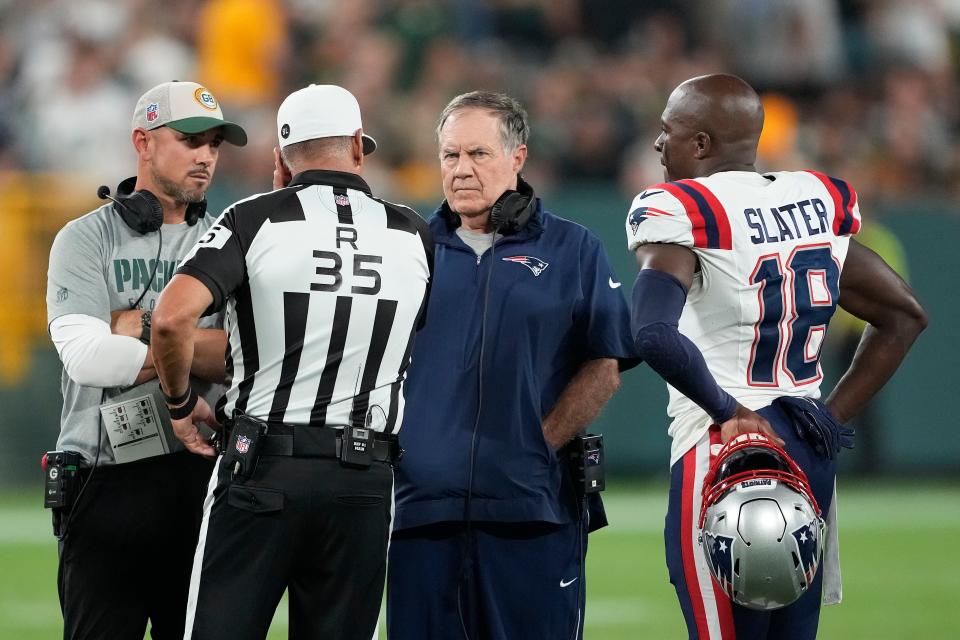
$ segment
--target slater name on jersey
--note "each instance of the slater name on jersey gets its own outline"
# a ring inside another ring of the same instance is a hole
[[[753,244],[773,243],[825,234],[830,228],[828,221],[828,210],[823,201],[817,197],[776,207],[762,208],[748,208],[743,211],[747,224],[755,233],[749,237]]]

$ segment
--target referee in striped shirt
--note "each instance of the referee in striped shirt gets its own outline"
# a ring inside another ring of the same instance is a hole
[[[277,111],[279,144],[273,192],[255,195],[231,205],[187,257],[163,294],[153,316],[154,356],[177,436],[195,453],[212,457],[216,450],[198,434],[196,423],[225,424],[224,446],[210,481],[190,585],[185,637],[199,640],[264,638],[284,589],[289,589],[291,637],[369,639],[374,635],[383,588],[392,503],[393,465],[400,453],[395,438],[404,411],[402,390],[414,331],[423,323],[433,265],[433,240],[427,225],[413,210],[375,198],[360,175],[365,156],[376,148],[375,140],[363,134],[359,107],[353,95],[336,85],[313,85],[289,95]],[[229,343],[225,360],[230,389],[214,411],[189,388],[188,373],[197,318],[225,307]]]

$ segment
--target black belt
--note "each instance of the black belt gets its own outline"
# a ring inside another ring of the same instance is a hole
[[[342,430],[330,427],[314,427],[303,425],[292,425],[276,423],[268,423],[267,432],[260,445],[260,455],[276,456],[314,457],[339,459],[342,440]],[[385,434],[377,432],[374,436],[374,444],[372,457],[374,461],[393,463],[399,460],[402,454],[396,434]]]

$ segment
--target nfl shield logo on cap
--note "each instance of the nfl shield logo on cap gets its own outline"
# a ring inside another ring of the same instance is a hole
[[[152,122],[156,121],[159,115],[159,105],[156,103],[150,103],[146,108],[146,118],[147,122]]]

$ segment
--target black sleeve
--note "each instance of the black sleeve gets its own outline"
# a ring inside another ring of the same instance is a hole
[[[214,223],[186,256],[177,272],[197,278],[209,289],[213,297],[213,302],[203,314],[207,315],[220,311],[228,298],[246,279],[245,244],[238,230],[235,208],[229,208]]]
[[[378,198],[373,199],[384,205],[387,218],[387,228],[400,230],[417,235],[421,240],[428,267],[428,279],[423,300],[418,315],[416,325],[417,330],[422,329],[426,322],[428,304],[434,272],[435,248],[432,232],[427,222],[413,209],[408,206],[389,202]]]
[[[414,221],[419,236],[423,245],[428,267],[429,275],[424,294],[416,325],[417,330],[421,329],[426,325],[428,306],[432,283],[434,275],[435,247],[432,231],[426,221],[414,212]]]

